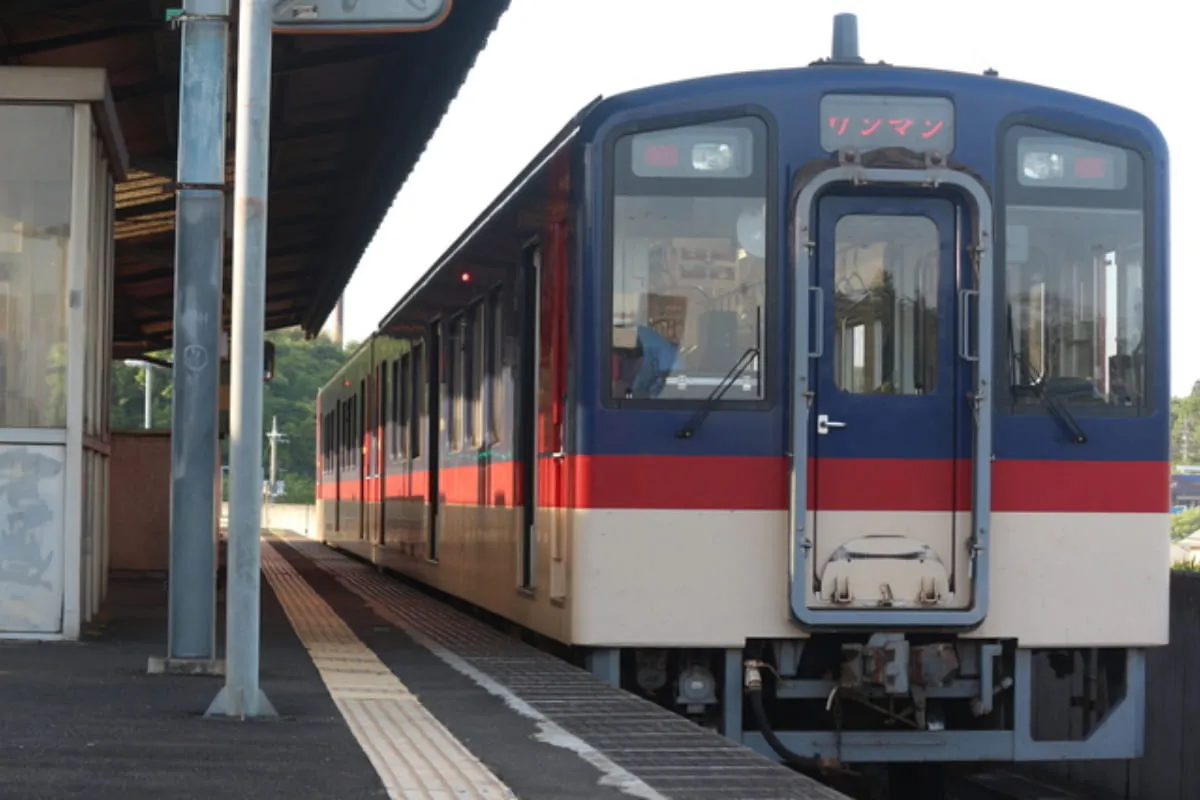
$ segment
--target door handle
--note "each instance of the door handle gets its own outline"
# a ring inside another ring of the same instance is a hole
[[[846,422],[830,420],[828,414],[819,414],[817,417],[817,433],[821,435],[827,435],[831,429],[838,429],[846,427]]]

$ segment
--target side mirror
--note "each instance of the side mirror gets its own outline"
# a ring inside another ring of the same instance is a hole
[[[274,343],[270,341],[264,341],[264,382],[269,382],[273,379],[275,367],[275,361],[276,349]]]

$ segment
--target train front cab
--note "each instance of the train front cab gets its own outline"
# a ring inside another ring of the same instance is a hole
[[[1011,761],[1130,758],[1142,753],[1145,648],[1167,643],[1166,147],[1151,124],[1128,111],[1033,87],[1003,93],[998,81],[959,75],[957,96],[943,82],[858,72],[832,91],[817,85],[789,97],[795,108],[820,107],[820,135],[760,109],[731,101],[732,111],[661,114],[610,126],[598,228],[606,232],[599,316],[613,327],[598,354],[613,363],[612,386],[583,437],[591,448],[617,456],[640,447],[663,454],[653,489],[625,499],[657,512],[683,530],[668,534],[628,511],[621,527],[639,533],[643,564],[619,581],[632,587],[638,574],[661,588],[623,592],[631,603],[651,604],[675,629],[651,632],[653,620],[626,616],[624,639],[675,643],[677,678],[670,702],[695,714],[720,704],[723,732],[764,752],[865,762]],[[1075,676],[1081,708],[1062,737],[1033,732],[1034,691],[1047,672]],[[759,528],[772,506],[772,459],[788,464],[786,578]],[[658,648],[638,650],[625,681],[657,692],[668,658]],[[606,565],[593,535],[581,535],[580,604]],[[623,636],[590,617],[575,629],[580,640]],[[762,693],[764,716],[742,709],[740,678]],[[691,495],[676,497],[672,472],[689,474]],[[684,535],[674,559],[651,543]],[[725,571],[726,581],[695,577],[707,563]],[[669,375],[655,383],[643,366],[651,358]],[[709,584],[707,597],[667,589]],[[724,659],[699,654],[722,639]],[[711,169],[729,170],[725,188]]]

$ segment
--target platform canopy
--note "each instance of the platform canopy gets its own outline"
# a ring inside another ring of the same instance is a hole
[[[315,335],[331,312],[363,253],[510,0],[458,0],[444,24],[431,31],[404,34],[275,36],[274,45],[266,316],[268,330],[298,325]],[[0,9],[0,64],[107,68],[118,119],[129,151],[130,173],[117,189],[113,358],[126,358],[171,345],[173,302],[173,268],[180,34],[167,20],[167,10],[183,6],[182,0],[1,0]],[[230,115],[227,178],[233,185],[233,127]],[[230,285],[228,265],[224,284],[226,320]],[[236,53],[236,24],[231,49]]]

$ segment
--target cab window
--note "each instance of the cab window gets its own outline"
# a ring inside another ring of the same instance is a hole
[[[1142,155],[1132,150],[1028,127],[1014,127],[1006,133],[1007,175],[1005,186],[1005,306],[996,330],[1007,342],[1007,379],[1013,407],[1039,405],[1049,397],[1075,407],[1139,409],[1147,404],[1146,229]]]
[[[722,401],[761,401],[765,392],[766,282],[768,255],[766,125],[755,117],[626,134],[615,142],[609,287],[610,398],[617,401],[691,401],[707,399],[723,381],[733,380]]]

